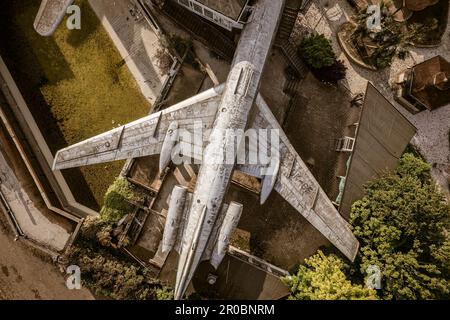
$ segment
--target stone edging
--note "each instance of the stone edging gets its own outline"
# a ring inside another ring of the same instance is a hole
[[[353,56],[350,52],[345,41],[342,37],[342,35],[344,27],[348,26],[349,25],[353,25],[351,22],[347,21],[342,24],[339,28],[337,32],[337,36],[338,42],[341,48],[352,63],[354,63],[359,66],[365,69],[372,71],[379,71],[378,69],[365,63],[361,60]]]

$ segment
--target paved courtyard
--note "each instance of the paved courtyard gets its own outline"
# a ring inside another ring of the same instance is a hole
[[[317,0],[312,3],[303,17],[299,18],[298,22],[303,28],[325,35],[332,40],[334,49],[339,59],[343,60],[348,68],[346,80],[342,83],[350,90],[352,95],[364,92],[368,81],[372,82],[389,100],[417,129],[417,133],[411,142],[434,167],[433,171],[436,179],[445,187],[450,169],[450,147],[449,143],[450,117],[450,105],[441,108],[433,111],[424,111],[415,115],[411,114],[395,102],[392,87],[399,72],[435,56],[440,55],[450,62],[450,28],[448,27],[442,39],[442,44],[435,48],[410,48],[410,56],[404,60],[396,59],[390,68],[377,72],[369,71],[349,62],[346,56],[339,46],[336,36],[339,26],[348,19],[354,12],[346,0]]]

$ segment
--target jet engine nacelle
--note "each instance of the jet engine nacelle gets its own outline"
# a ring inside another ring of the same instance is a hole
[[[271,170],[270,174],[268,174],[264,175],[262,183],[260,199],[260,204],[263,205],[266,201],[270,195],[274,187],[278,177],[279,167],[280,169],[280,163],[279,159],[275,158],[271,161],[270,168],[266,168],[267,173],[269,173],[269,169]]]
[[[172,152],[174,148],[178,142],[179,130],[178,122],[172,121],[169,126],[161,149],[160,156],[159,167],[160,173],[164,172],[164,171],[169,164],[172,158]]]
[[[163,253],[168,252],[173,248],[176,242],[178,235],[178,233],[182,218],[183,215],[188,191],[186,187],[180,186],[175,186],[172,192],[169,204],[169,207],[166,219],[161,249]]]
[[[238,225],[243,209],[243,205],[235,202],[231,202],[228,207],[225,217],[220,228],[218,236],[213,250],[211,255],[210,262],[213,267],[217,269],[224,257],[227,252],[231,237],[233,233]]]

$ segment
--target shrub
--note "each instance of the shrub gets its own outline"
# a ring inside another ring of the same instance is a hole
[[[312,70],[312,71],[316,78],[323,82],[333,84],[337,84],[339,80],[341,80],[345,78],[347,69],[343,62],[344,61],[338,60],[333,63],[335,64],[328,67],[324,67],[320,69]]]
[[[300,46],[300,54],[301,56],[309,66],[315,69],[320,69],[324,67],[330,67],[335,63],[336,59],[331,43],[324,35],[314,35],[303,39],[303,40]]]
[[[319,251],[318,253],[307,260],[304,266],[300,266],[296,275],[283,278],[283,282],[289,286],[292,293],[289,299],[294,300],[373,300],[377,299],[376,292],[371,289],[365,288],[360,285],[353,284],[347,278],[343,270],[347,267],[342,260],[334,255],[326,255]]]

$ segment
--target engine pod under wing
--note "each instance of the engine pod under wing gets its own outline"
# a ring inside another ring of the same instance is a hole
[[[223,221],[218,233],[215,244],[211,253],[210,262],[213,267],[217,269],[224,257],[227,252],[229,245],[231,237],[233,233],[238,225],[243,209],[243,205],[235,202],[231,202],[228,207]]]
[[[176,243],[181,222],[184,211],[186,200],[187,193],[188,191],[186,187],[180,186],[175,186],[172,192],[169,204],[169,208],[166,219],[161,249],[163,253],[169,252],[173,248]]]

